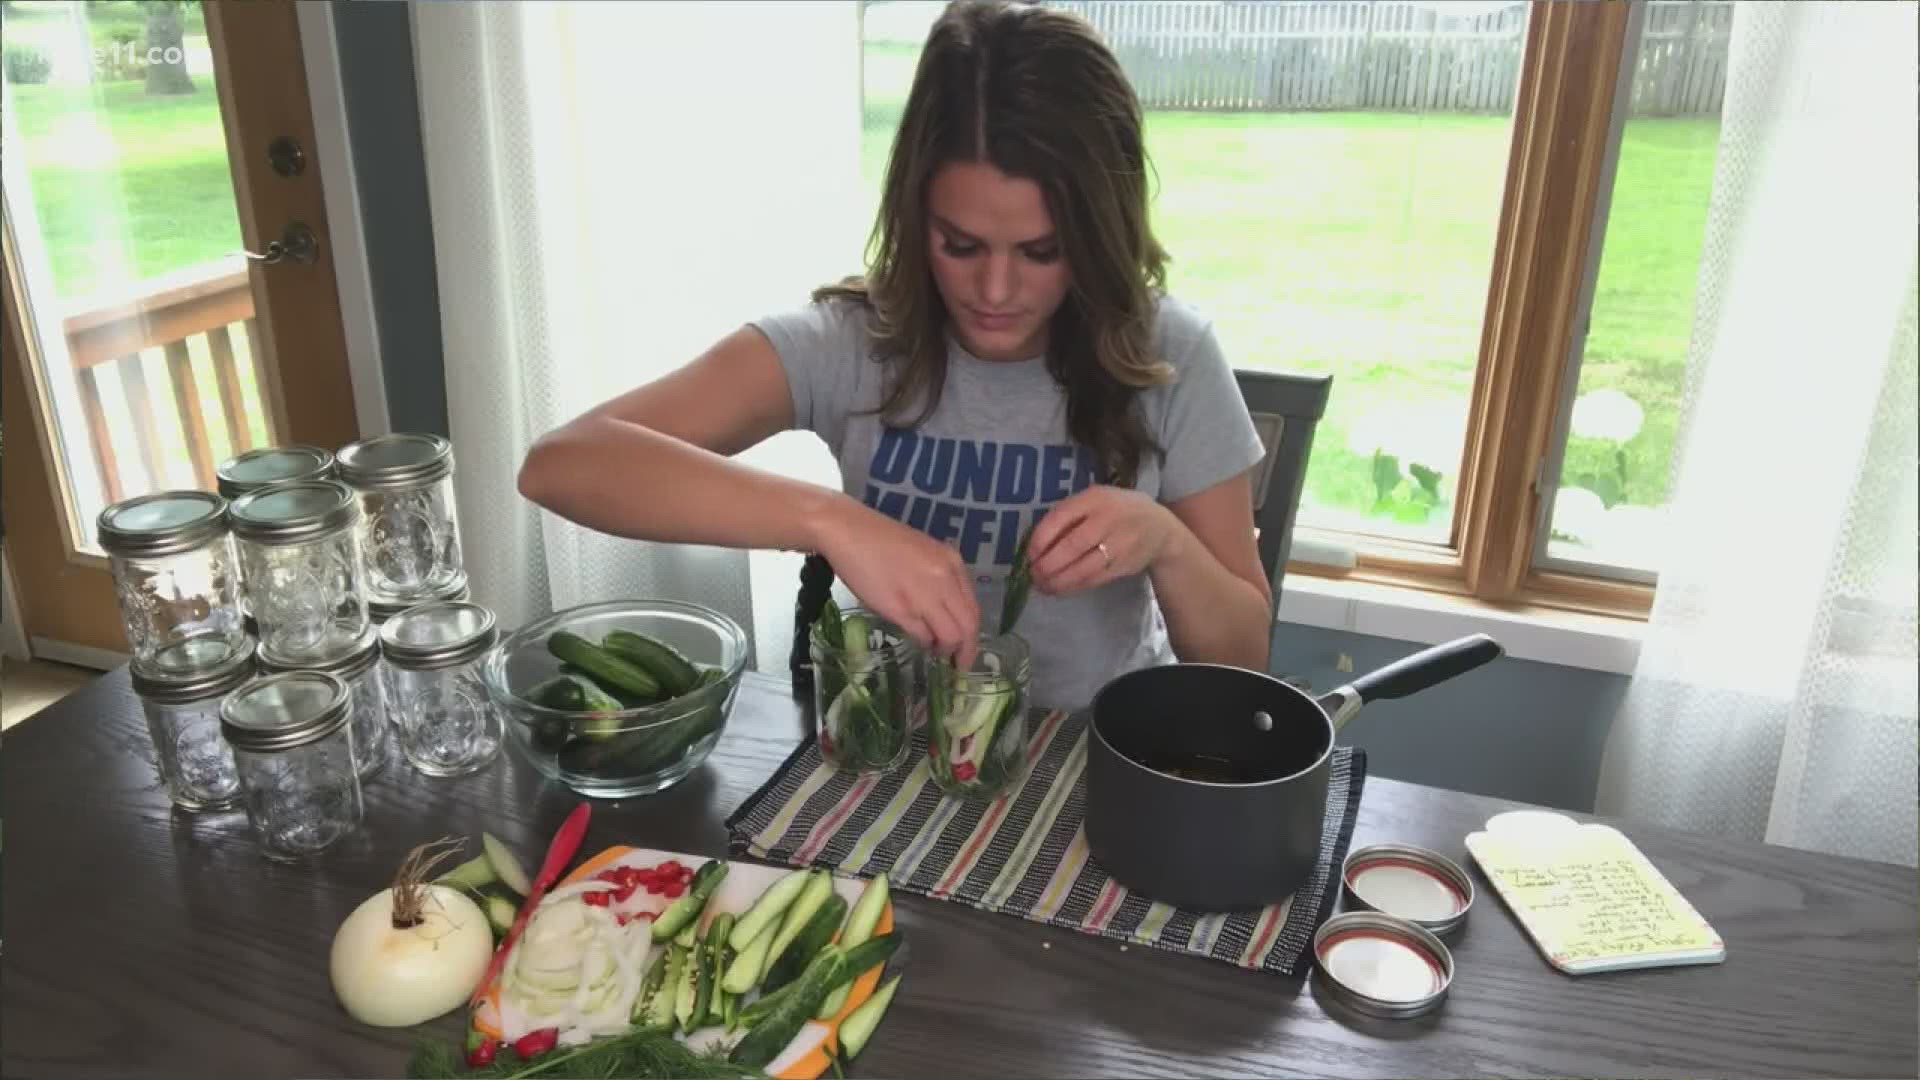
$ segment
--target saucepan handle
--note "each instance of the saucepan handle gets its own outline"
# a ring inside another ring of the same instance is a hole
[[[1405,697],[1480,667],[1503,655],[1503,648],[1487,634],[1474,634],[1432,647],[1375,670],[1320,698],[1318,702],[1331,718],[1337,731],[1367,701]]]

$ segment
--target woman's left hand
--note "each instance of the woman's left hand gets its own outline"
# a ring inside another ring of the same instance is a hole
[[[1139,491],[1107,485],[1094,485],[1058,503],[1042,517],[1029,540],[1028,557],[1034,587],[1048,594],[1059,595],[1092,588],[1151,568],[1182,524],[1167,507]]]

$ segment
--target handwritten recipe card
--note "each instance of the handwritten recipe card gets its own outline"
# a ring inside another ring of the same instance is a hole
[[[1485,830],[1466,837],[1466,845],[1499,894],[1553,966],[1570,974],[1648,967],[1720,962],[1725,957],[1724,943],[1710,925],[1624,835],[1609,826],[1577,823],[1561,814],[1524,810],[1491,818]]]

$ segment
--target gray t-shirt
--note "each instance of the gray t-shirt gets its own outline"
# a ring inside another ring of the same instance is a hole
[[[874,411],[882,399],[884,368],[870,357],[865,309],[854,303],[828,301],[753,320],[781,358],[790,387],[796,427],[818,433],[840,465],[844,493],[941,541],[955,545],[973,571],[984,631],[996,629],[1014,549],[1021,532],[1055,503],[1090,485],[1096,476],[1092,456],[1070,441],[1065,423],[1065,394],[1040,359],[1016,362],[981,361],[950,340],[947,380],[938,407],[917,429],[889,428]],[[1157,305],[1153,345],[1175,372],[1175,380],[1143,392],[1144,417],[1164,456],[1149,453],[1142,462],[1136,487],[1164,503],[1182,499],[1253,467],[1263,456],[1262,444],[1208,319],[1169,296]],[[1032,593],[1016,631],[1032,648],[1034,705],[1079,708],[1118,673],[1175,660],[1150,580],[1144,573],[1066,597]]]

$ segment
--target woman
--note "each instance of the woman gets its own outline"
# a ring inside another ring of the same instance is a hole
[[[819,289],[810,304],[738,328],[681,369],[599,406],[538,440],[521,468],[520,492],[546,509],[605,533],[654,540],[822,553],[854,595],[936,654],[971,664],[978,634],[993,632],[1020,535],[1032,524],[1028,553],[1034,591],[1017,628],[1032,647],[1036,704],[1078,707],[1119,672],[1178,659],[1265,667],[1271,588],[1257,559],[1248,475],[1263,449],[1208,322],[1163,292],[1165,254],[1151,235],[1141,109],[1116,60],[1081,19],[1025,4],[957,3],[931,29],[894,144],[866,276]],[[731,457],[789,427],[818,432],[839,460],[841,493],[749,468]]]

